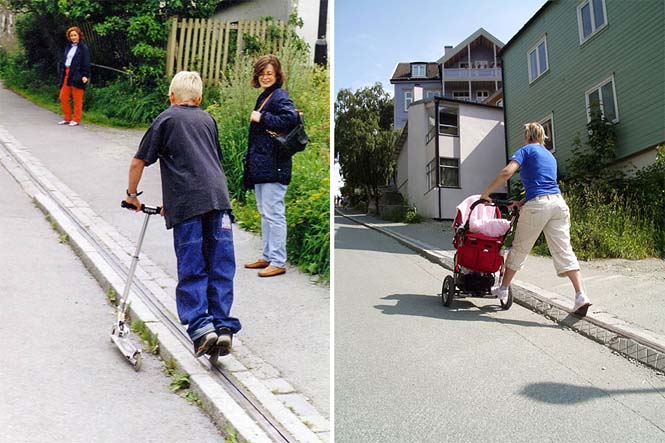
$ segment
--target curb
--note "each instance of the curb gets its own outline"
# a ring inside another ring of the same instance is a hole
[[[59,232],[68,236],[69,244],[105,292],[112,288],[119,294],[123,292],[125,280],[104,255],[110,255],[126,269],[130,264],[135,245],[99,216],[79,197],[45,168],[35,157],[0,125],[0,163],[15,179]],[[306,443],[321,443],[329,440],[330,428],[328,420],[319,414],[303,395],[299,393],[271,366],[250,351],[235,336],[233,354],[221,359],[219,365],[237,381],[296,441]],[[202,408],[222,431],[233,430],[240,441],[255,442],[269,442],[274,441],[211,374],[209,361],[195,358],[190,351],[132,290],[129,296],[131,318],[141,319],[153,335],[158,337],[160,356],[166,361],[173,359],[179,368],[190,375],[191,389],[197,393],[202,402]],[[136,281],[140,281],[145,291],[160,302],[177,322],[175,299],[171,290],[177,283],[146,255],[141,253],[141,259],[136,269]],[[86,236],[97,239],[103,253]]]
[[[606,346],[625,357],[636,360],[654,369],[665,372],[665,337],[636,325],[627,322],[607,313],[591,313],[582,319],[572,314],[569,301],[557,294],[519,280],[513,280],[512,284],[514,301],[524,307],[540,314],[593,340]],[[372,229],[389,237],[434,263],[448,270],[452,270],[454,253],[435,249],[433,246],[387,228],[363,221],[335,209],[335,213],[349,220]]]

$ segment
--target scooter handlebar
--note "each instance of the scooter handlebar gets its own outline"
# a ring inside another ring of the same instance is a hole
[[[141,209],[140,207],[141,212],[152,215],[160,214],[162,208],[159,206],[150,206],[143,204],[141,204]],[[121,207],[124,208],[131,210],[136,210],[137,208],[135,205],[123,200],[121,203]]]

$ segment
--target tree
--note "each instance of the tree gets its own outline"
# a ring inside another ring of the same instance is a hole
[[[372,87],[363,88],[354,92],[348,89],[339,91],[335,105],[335,150],[345,184],[350,187],[363,189],[369,199],[374,199],[378,208],[380,193],[379,188],[387,183],[394,170],[393,149],[397,134],[392,128],[392,119],[393,101],[378,82]]]

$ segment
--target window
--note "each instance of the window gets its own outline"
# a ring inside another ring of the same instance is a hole
[[[459,68],[462,69],[468,69],[469,67],[469,63],[467,62],[460,62],[459,64]]]
[[[439,169],[440,187],[450,187],[459,188],[459,159],[451,158],[439,158]],[[436,178],[436,158],[428,162],[426,169],[428,188],[430,190],[437,187]]]
[[[605,0],[587,0],[579,5],[577,9],[579,34],[580,38],[580,44],[584,43],[588,39],[602,29],[607,25],[605,2]]]
[[[409,106],[412,102],[413,95],[412,91],[405,91],[404,94],[404,108],[405,112],[408,112],[408,108]]]
[[[547,42],[544,36],[539,42],[528,51],[528,58],[529,80],[530,83],[543,74],[548,70]]]
[[[412,65],[412,77],[426,77],[426,65],[424,64],[416,64]]]
[[[591,117],[594,112],[600,112],[602,117],[606,120],[615,123],[619,121],[618,111],[616,97],[615,85],[613,76],[586,92],[586,96],[587,122],[591,121]]]
[[[469,91],[467,90],[463,91],[453,91],[453,97],[454,99],[463,100],[469,100]]]
[[[426,99],[430,99],[437,96],[441,97],[441,91],[439,90],[427,90],[426,93]]]
[[[477,98],[482,100],[488,98],[489,96],[489,91],[485,90],[478,90],[477,93]]]
[[[544,145],[550,152],[554,153],[555,151],[554,139],[553,124],[553,119],[552,115],[550,115],[544,119],[539,121],[543,128],[546,136],[545,140]]]
[[[440,164],[439,162],[440,172],[441,187],[459,187],[459,160],[452,158],[440,158]]]
[[[458,136],[458,108],[454,107],[446,106],[441,106],[439,109],[439,134],[444,134],[449,135]]]
[[[485,69],[489,67],[489,62],[485,60],[477,60],[473,63],[475,63],[475,68],[478,69]]]

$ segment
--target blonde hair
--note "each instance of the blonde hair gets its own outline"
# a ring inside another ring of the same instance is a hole
[[[525,125],[525,138],[527,142],[536,142],[544,146],[544,141],[546,137],[543,127],[537,122],[533,122]]]
[[[201,100],[203,87],[202,84],[202,80],[199,74],[193,71],[179,71],[173,78],[170,84],[169,91],[169,95],[173,93],[175,97],[175,101],[178,103]]]

